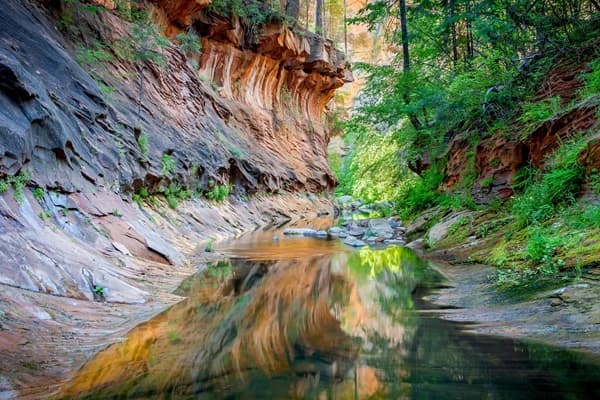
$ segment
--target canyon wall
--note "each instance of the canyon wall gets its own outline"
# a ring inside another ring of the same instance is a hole
[[[206,12],[207,1],[156,2],[155,14],[168,22],[163,27],[168,34],[175,35],[182,23],[189,23],[200,33],[203,48],[196,67],[173,42],[163,52],[167,59],[166,67],[149,62],[141,68],[116,56],[84,70],[74,61],[74,54],[105,44],[110,53],[117,53],[119,42],[130,36],[131,25],[114,10],[102,8],[92,13],[67,4],[68,9],[43,8],[41,4],[9,0],[2,9],[0,74],[3,82],[0,88],[0,174],[12,175],[21,170],[28,170],[33,184],[64,192],[107,190],[129,192],[145,186],[153,190],[162,183],[172,181],[191,186],[206,187],[209,182],[234,183],[236,191],[248,193],[289,189],[317,192],[332,188],[335,181],[326,162],[327,129],[322,124],[323,112],[335,89],[352,79],[342,54],[316,35],[294,33],[282,24],[271,24],[262,28],[254,43],[243,43],[243,25],[235,18],[222,18]],[[162,160],[165,155],[175,159],[176,166],[169,176],[163,173]],[[75,22],[58,32],[55,18],[60,22],[67,11]],[[143,154],[138,143],[140,135],[147,135],[149,154]]]
[[[325,157],[329,134],[322,115],[335,90],[353,78],[342,55],[330,43],[308,32],[293,32],[283,24],[269,23],[249,43],[241,21],[210,14],[206,0],[145,2],[159,31],[171,39],[164,49],[150,49],[165,59],[164,65],[155,61],[135,62],[122,53],[125,45],[135,40],[132,21],[121,10],[142,2],[23,0],[5,0],[0,8],[0,255],[0,397],[16,395],[45,399],[50,389],[106,343],[115,340],[134,325],[179,299],[170,293],[184,277],[199,270],[211,254],[205,252],[206,244],[262,226],[318,217],[333,211],[327,198],[315,194],[332,189],[335,183]],[[202,52],[187,57],[175,38],[186,26],[201,35]],[[208,192],[220,185],[232,185],[233,196],[221,203],[206,198]],[[167,190],[192,192],[194,198],[178,199],[176,208],[167,200]],[[17,392],[27,386],[31,392]]]

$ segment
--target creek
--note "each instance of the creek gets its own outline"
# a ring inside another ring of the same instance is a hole
[[[108,347],[93,358],[63,387],[62,398],[286,399],[291,398],[330,399],[600,399],[600,362],[585,354],[537,343],[468,333],[469,325],[453,323],[440,318],[441,309],[421,299],[424,295],[445,285],[442,275],[410,249],[395,246],[379,249],[352,250],[335,240],[283,236],[279,229],[251,233],[217,246],[227,257],[186,280],[176,292],[187,298],[149,321],[133,329],[123,341]]]

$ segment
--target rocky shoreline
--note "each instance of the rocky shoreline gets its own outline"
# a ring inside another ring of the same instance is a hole
[[[183,280],[201,269],[209,262],[220,257],[218,253],[206,251],[206,244],[230,238],[255,229],[287,223],[301,226],[323,214],[332,214],[333,208],[328,199],[310,194],[296,193],[257,196],[243,201],[232,197],[221,204],[197,199],[182,203],[177,210],[172,210],[158,198],[156,205],[146,204],[142,207],[113,193],[64,195],[47,194],[41,201],[34,199],[31,192],[26,191],[23,203],[19,205],[9,196],[0,196],[0,252],[13,255],[0,266],[0,394],[0,398],[45,398],[57,391],[61,383],[101,349],[123,338],[129,330],[183,299],[172,293]],[[42,204],[48,217],[41,221],[38,217]],[[100,299],[91,284],[103,288]]]
[[[558,283],[554,287],[542,290],[532,290],[528,293],[516,295],[503,289],[496,284],[496,267],[472,263],[468,258],[468,248],[474,245],[475,238],[465,238],[466,242],[458,243],[456,247],[439,250],[428,248],[424,245],[452,235],[452,223],[465,216],[465,212],[450,213],[439,222],[427,228],[427,224],[431,219],[431,212],[426,212],[410,224],[404,227],[398,217],[380,218],[365,218],[373,207],[345,198],[336,202],[346,214],[346,218],[352,218],[353,213],[362,215],[363,219],[342,221],[339,227],[333,227],[327,230],[299,229],[289,229],[285,233],[328,239],[342,239],[345,244],[354,248],[367,246],[378,247],[389,245],[401,245],[415,250],[447,279],[444,288],[438,289],[426,296],[425,300],[439,307],[439,316],[450,321],[468,323],[469,330],[476,333],[537,341],[587,352],[600,357],[600,303],[596,302],[600,294],[600,270],[592,269],[580,278]]]

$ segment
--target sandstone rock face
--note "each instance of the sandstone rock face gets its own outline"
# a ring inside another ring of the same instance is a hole
[[[268,25],[256,43],[246,43],[238,21],[220,20],[201,13],[208,1],[154,2],[172,24],[167,30],[189,22],[201,33],[204,47],[197,71],[176,46],[172,45],[163,52],[169,63],[164,69],[149,61],[142,69],[118,58],[94,67],[95,81],[73,59],[74,45],[57,30],[49,11],[36,4],[7,0],[0,11],[0,138],[0,174],[11,174],[27,169],[36,185],[65,192],[109,190],[130,191],[145,186],[151,189],[172,181],[191,186],[207,187],[209,182],[232,183],[241,192],[276,191],[288,189],[319,191],[332,187],[335,181],[326,162],[327,131],[321,122],[322,114],[335,89],[351,78],[342,56],[329,44],[308,35],[296,35],[279,25]],[[129,36],[130,26],[113,11],[102,10],[91,15],[80,10],[76,20],[103,43],[114,44]],[[165,175],[161,160],[166,154],[176,162],[173,172]],[[148,154],[143,154],[138,142],[141,135],[148,137]],[[112,90],[109,95],[103,94],[96,80]],[[143,78],[143,97],[138,91],[141,74]]]

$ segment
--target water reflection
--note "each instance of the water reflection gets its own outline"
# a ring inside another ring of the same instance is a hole
[[[407,248],[392,247],[382,250],[365,249],[349,253],[334,242],[318,241],[327,245],[318,248],[317,257],[305,254],[315,239],[299,239],[274,243],[269,235],[242,245],[238,255],[249,259],[217,263],[183,283],[177,293],[187,296],[186,300],[131,332],[123,342],[107,348],[84,366],[64,388],[62,398],[234,398],[257,399],[302,398],[344,399],[363,398],[465,399],[540,398],[591,398],[599,394],[600,373],[598,365],[582,356],[548,347],[486,337],[467,335],[457,326],[418,312],[414,295],[421,288],[439,285],[441,277]],[[235,248],[231,244],[230,254],[235,255]],[[281,252],[282,245],[291,251]]]

